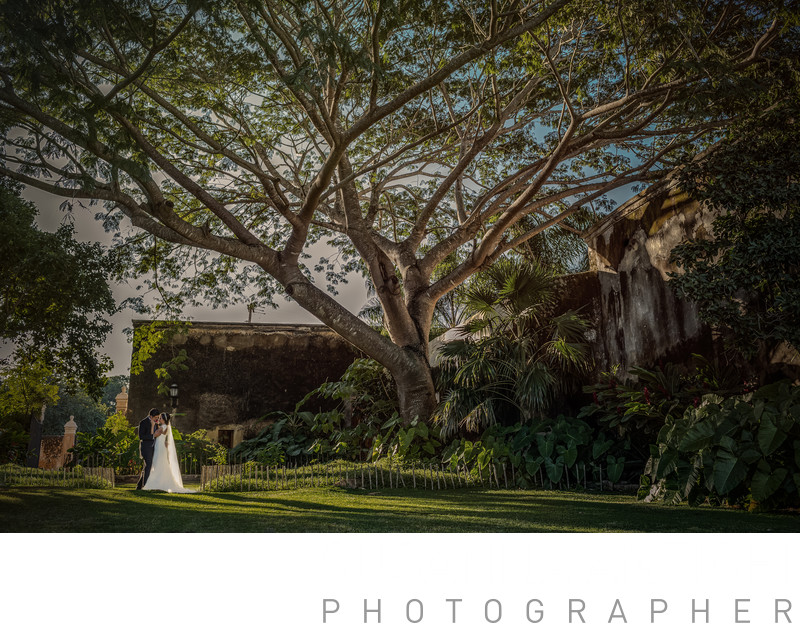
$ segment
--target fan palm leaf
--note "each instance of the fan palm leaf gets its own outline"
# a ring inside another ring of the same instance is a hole
[[[554,276],[544,268],[535,264],[503,260],[478,276],[473,284],[464,291],[468,321],[458,329],[468,338],[447,343],[442,347],[441,381],[449,391],[433,418],[442,425],[442,434],[445,438],[459,430],[477,431],[499,420],[509,409],[517,416],[507,420],[514,423],[521,416],[526,420],[545,411],[552,402],[572,381],[570,375],[584,371],[589,361],[588,344],[583,336],[588,324],[575,311],[551,316],[554,300]]]

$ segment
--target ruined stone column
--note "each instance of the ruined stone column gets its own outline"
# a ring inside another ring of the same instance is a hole
[[[70,416],[70,420],[64,425],[64,436],[62,442],[61,467],[65,465],[72,459],[72,454],[68,454],[68,450],[74,447],[76,443],[76,439],[77,425],[74,420],[74,416]]]
[[[123,414],[121,415],[127,416],[128,406],[128,399],[129,397],[126,386],[122,386],[121,392],[115,398],[116,413]]]

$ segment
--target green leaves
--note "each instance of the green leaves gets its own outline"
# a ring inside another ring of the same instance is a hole
[[[766,74],[759,83],[771,86],[770,93],[783,95],[773,107],[761,107],[770,97],[759,89],[747,94],[748,108],[717,147],[704,160],[689,164],[680,172],[681,186],[695,199],[708,208],[725,209],[713,219],[713,235],[700,237],[677,246],[672,253],[672,260],[682,269],[682,273],[672,275],[670,282],[680,296],[697,302],[701,318],[722,335],[727,346],[747,358],[767,355],[784,342],[800,349],[800,293],[797,289],[797,262],[800,258],[800,188],[796,176],[800,155],[800,132],[797,125],[786,123],[798,119],[800,112],[800,87],[798,83],[797,50],[771,69],[761,68]]]
[[[659,433],[649,469],[654,469],[649,492],[642,488],[641,496],[667,498],[666,488],[683,489],[680,499],[690,498],[692,502],[712,501],[745,502],[749,496],[756,504],[770,506],[800,506],[800,488],[797,483],[800,466],[800,428],[797,417],[797,403],[800,399],[800,388],[783,382],[760,389],[755,394],[723,399],[707,397],[699,409],[689,408],[683,416],[667,422]]]
[[[746,464],[735,454],[725,449],[721,449],[717,452],[713,467],[713,478],[715,490],[721,495],[727,495],[733,491],[746,478],[748,471]]]
[[[770,416],[763,415],[760,422],[758,432],[758,443],[765,456],[772,454],[787,438],[787,434],[778,428]]]
[[[565,483],[582,485],[586,482],[598,482],[602,479],[617,482],[623,477],[628,462],[621,452],[622,445],[608,438],[602,432],[596,435],[588,424],[581,420],[560,415],[555,419],[518,423],[512,426],[492,426],[483,433],[479,441],[474,442],[463,439],[453,442],[445,451],[445,460],[468,468],[478,477],[480,471],[488,468],[513,469],[517,484],[526,489],[541,484],[557,486]],[[614,447],[614,455],[607,453]],[[607,457],[600,459],[601,454]]]
[[[753,499],[759,502],[764,502],[777,491],[784,480],[788,472],[787,468],[779,468],[772,471],[766,461],[762,460],[759,464],[758,469],[753,476],[751,488],[752,489]]]
[[[704,420],[692,426],[689,430],[683,437],[678,447],[682,451],[699,451],[708,446],[715,434],[715,428],[709,420]]]
[[[556,395],[569,387],[571,377],[586,369],[588,351],[583,334],[588,324],[572,312],[552,317],[547,313],[553,301],[554,275],[540,265],[503,259],[473,279],[466,292],[466,323],[461,328],[467,338],[450,341],[441,347],[442,365],[438,388],[446,393],[433,417],[446,437],[461,429],[478,433],[501,419],[522,420],[543,412]]]
[[[101,394],[102,378],[110,365],[107,357],[97,355],[96,351],[112,328],[107,319],[117,310],[107,282],[114,269],[113,259],[99,245],[82,243],[75,240],[71,224],[66,223],[53,233],[43,232],[35,226],[36,207],[23,201],[7,182],[0,180],[0,240],[3,244],[3,254],[0,258],[0,338],[16,345],[15,357],[20,364],[41,363],[53,370],[59,380],[84,387],[93,396]]]

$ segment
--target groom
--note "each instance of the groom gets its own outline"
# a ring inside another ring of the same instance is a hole
[[[140,456],[144,461],[145,465],[143,470],[137,483],[136,489],[141,490],[148,480],[153,461],[154,449],[154,438],[159,435],[160,431],[154,433],[153,429],[159,418],[160,413],[158,409],[154,408],[149,411],[148,416],[141,421],[138,426],[138,435],[140,440],[139,447]]]

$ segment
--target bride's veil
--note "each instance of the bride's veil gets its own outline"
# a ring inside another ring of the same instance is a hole
[[[170,435],[169,433],[167,444],[167,451],[169,466],[173,479],[182,486],[182,479],[176,450],[174,437],[172,435],[172,427],[170,423],[169,428]]]

